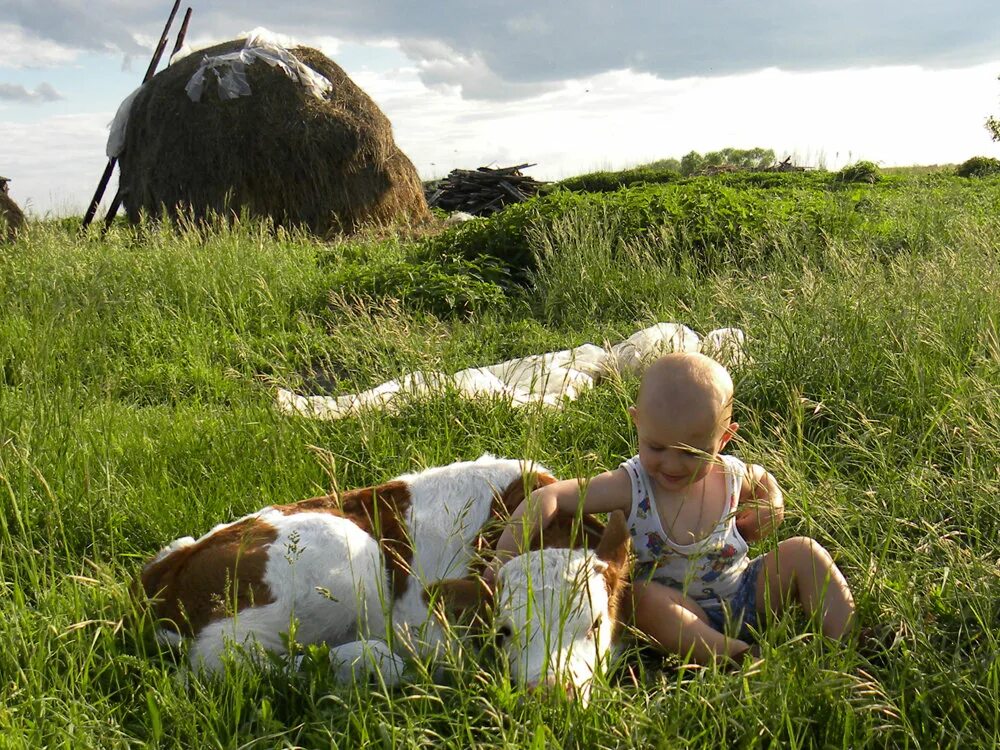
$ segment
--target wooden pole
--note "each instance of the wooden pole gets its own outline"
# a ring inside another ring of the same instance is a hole
[[[120,185],[105,215],[102,237],[109,230],[120,208],[122,201],[122,195]],[[180,50],[183,45],[192,13],[192,8],[188,7],[186,11],[167,65],[169,65],[170,59]]]
[[[192,13],[192,7],[187,7],[176,41],[170,56],[168,59],[168,65],[174,56],[179,52],[183,45]]]
[[[86,230],[93,219],[117,162],[117,157],[110,157],[91,201],[85,214],[82,224],[82,230]],[[143,84],[150,79],[155,72],[166,45],[170,27],[180,6],[180,0],[175,0],[174,4],[168,18],[143,80]]]

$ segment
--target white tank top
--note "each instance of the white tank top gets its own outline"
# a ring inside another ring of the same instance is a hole
[[[697,600],[712,598],[726,599],[736,592],[742,574],[749,564],[748,545],[736,527],[735,516],[747,467],[740,459],[727,455],[720,455],[726,475],[728,503],[725,511],[712,531],[703,539],[688,545],[677,544],[670,539],[655,508],[652,482],[636,456],[621,464],[632,481],[632,504],[628,522],[638,565],[635,578],[639,580],[650,578],[678,589]]]

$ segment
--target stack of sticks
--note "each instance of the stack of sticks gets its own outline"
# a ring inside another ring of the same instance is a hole
[[[523,174],[519,171],[535,164],[521,164],[516,166],[501,168],[480,167],[475,170],[454,169],[449,175],[427,191],[427,204],[451,211],[463,211],[476,216],[488,216],[500,210],[506,205],[525,201],[537,194],[543,183]]]
[[[791,172],[806,171],[805,166],[798,166],[791,163],[791,156],[787,156],[783,161],[765,169],[764,171],[777,172]]]

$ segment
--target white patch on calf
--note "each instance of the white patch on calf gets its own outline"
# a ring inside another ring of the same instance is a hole
[[[270,546],[264,579],[275,600],[269,604],[245,608],[232,616],[210,622],[194,639],[189,655],[191,663],[210,670],[218,670],[227,642],[244,647],[254,644],[274,653],[286,653],[283,634],[289,632],[294,621],[296,638],[299,642],[336,644],[354,640],[360,630],[384,633],[383,602],[391,602],[391,594],[381,563],[378,543],[351,521],[328,513],[309,512],[286,515],[272,509],[264,509],[257,516],[278,530],[278,537]]]

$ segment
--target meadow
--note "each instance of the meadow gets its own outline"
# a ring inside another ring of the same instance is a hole
[[[117,225],[107,237],[77,235],[77,221],[35,221],[13,246],[0,246],[0,748],[264,747],[995,747],[1000,735],[1000,180],[917,174],[886,176],[874,184],[846,183],[826,174],[733,175],[561,189],[495,216],[429,234],[383,233],[326,243],[249,221],[207,229]],[[527,700],[496,671],[488,650],[459,654],[443,680],[418,679],[399,689],[336,685],[318,652],[299,670],[233,668],[223,680],[178,680],[178,657],[154,642],[152,624],[131,594],[142,561],[168,542],[267,505],[381,481],[405,471],[490,453],[539,459],[563,477],[614,467],[637,451],[626,410],[639,385],[634,379],[608,380],[561,410],[523,409],[446,394],[354,419],[326,423],[281,416],[272,407],[276,387],[339,393],[361,390],[414,369],[456,370],[589,342],[614,342],[655,321],[679,321],[701,333],[727,325],[745,330],[752,363],[736,371],[738,455],[767,467],[784,487],[789,513],[778,537],[810,534],[832,551],[856,593],[860,623],[879,633],[876,643],[827,642],[793,611],[766,625],[761,665],[734,674],[640,654],[596,687],[588,708],[562,698]]]

